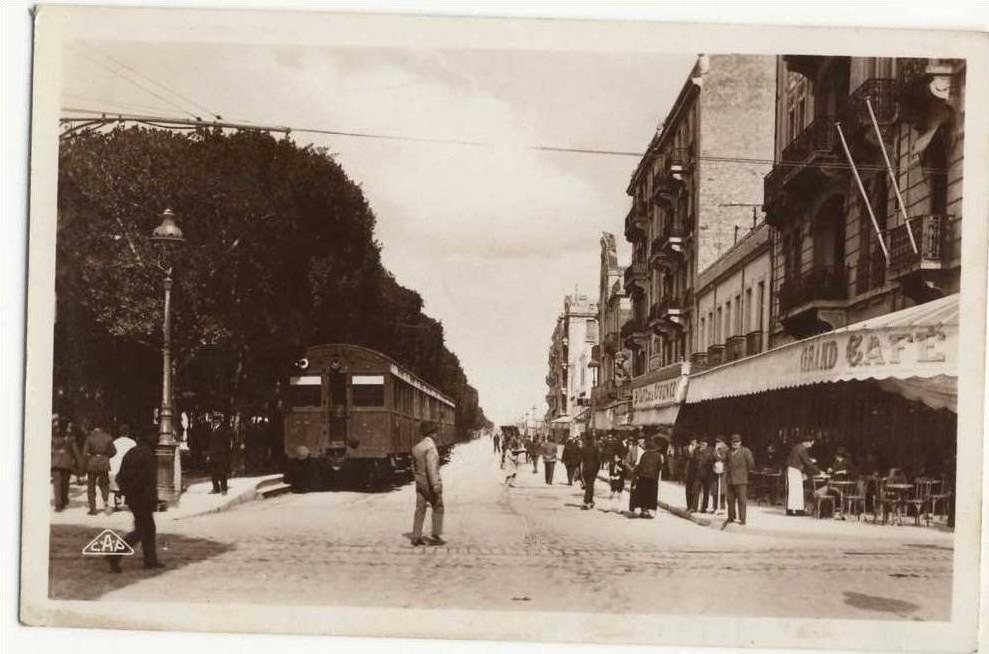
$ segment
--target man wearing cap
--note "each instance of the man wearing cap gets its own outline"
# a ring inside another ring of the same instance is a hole
[[[442,482],[439,470],[439,454],[432,436],[438,432],[436,424],[431,421],[423,421],[419,428],[421,439],[412,449],[413,471],[415,480],[416,502],[411,542],[414,547],[426,544],[422,537],[422,531],[427,505],[432,506],[432,534],[430,545],[443,545],[446,541],[441,537],[444,509],[442,494]]]
[[[85,463],[88,476],[87,481],[87,496],[89,507],[88,515],[96,515],[96,489],[99,488],[103,501],[104,510],[109,513],[112,509],[109,500],[109,482],[110,460],[117,453],[112,436],[102,429],[96,426],[87,436],[83,446],[82,457]]]
[[[741,445],[741,436],[737,433],[730,436],[731,448],[725,458],[725,489],[728,508],[728,516],[725,524],[735,521],[737,516],[739,524],[744,525],[746,521],[747,493],[748,474],[755,469],[754,457],[749,449]]]
[[[123,538],[131,546],[141,543],[145,569],[152,569],[165,567],[157,558],[156,543],[156,527],[153,515],[158,503],[157,488],[157,461],[153,447],[157,442],[158,435],[155,427],[149,427],[140,434],[138,443],[125,454],[115,480],[125,497],[126,502],[134,517],[134,529]],[[108,557],[110,572],[121,573],[120,555]]]

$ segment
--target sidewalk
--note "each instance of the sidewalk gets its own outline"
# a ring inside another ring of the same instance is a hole
[[[786,515],[783,505],[772,506],[764,504],[757,504],[750,499],[747,508],[746,526],[732,523],[725,526],[726,514],[698,513],[687,513],[684,487],[682,483],[661,481],[659,487],[659,506],[667,511],[701,526],[728,532],[764,535],[774,535],[789,538],[847,538],[865,540],[893,540],[900,541],[907,539],[951,547],[953,542],[953,531],[948,529],[941,523],[934,523],[929,527],[921,520],[921,526],[915,526],[912,518],[900,526],[879,523],[873,524],[871,516],[863,516],[861,520],[851,517],[847,520],[819,519],[809,516],[795,517]]]
[[[156,522],[160,523],[226,510],[238,504],[256,499],[260,490],[281,483],[282,477],[280,473],[260,476],[231,478],[228,482],[228,491],[226,495],[210,493],[212,486],[209,480],[191,483],[181,495],[178,505],[155,514]],[[50,509],[50,524],[77,524],[97,526],[103,528],[130,528],[132,520],[130,512],[122,502],[120,509],[110,514],[103,512],[102,498],[97,490],[97,515],[88,515],[86,486],[74,484],[70,485],[69,504],[62,512],[55,512],[54,507]]]

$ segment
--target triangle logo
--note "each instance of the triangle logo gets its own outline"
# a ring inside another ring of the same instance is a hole
[[[118,555],[127,556],[135,554],[133,548],[121,537],[117,533],[110,529],[104,529],[101,533],[88,543],[82,550],[82,554],[88,556],[103,556]]]

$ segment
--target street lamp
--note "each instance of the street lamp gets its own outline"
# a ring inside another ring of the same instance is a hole
[[[163,374],[161,407],[159,412],[158,441],[156,452],[158,473],[157,478],[158,501],[166,506],[175,506],[178,502],[180,490],[177,486],[178,469],[175,462],[176,442],[173,429],[171,342],[171,324],[172,254],[185,240],[181,229],[176,225],[174,214],[171,209],[165,209],[162,215],[162,222],[153,230],[150,240],[159,245],[161,252],[161,269],[164,275],[164,305],[162,329],[163,336],[162,353]]]

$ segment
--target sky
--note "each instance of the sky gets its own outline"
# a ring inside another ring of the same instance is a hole
[[[545,412],[547,358],[551,335],[565,295],[579,292],[597,300],[601,232],[615,233],[621,260],[628,260],[629,248],[622,234],[630,200],[625,192],[638,157],[536,151],[525,146],[539,145],[642,152],[667,112],[695,60],[695,55],[531,51],[391,49],[108,42],[74,42],[64,53],[63,107],[175,116],[220,114],[225,120],[491,144],[484,147],[293,133],[296,142],[326,146],[365,194],[377,218],[376,239],[381,243],[383,262],[400,283],[421,293],[425,312],[443,323],[448,346],[457,354],[489,417],[498,424],[514,421],[535,407],[539,416]]]

